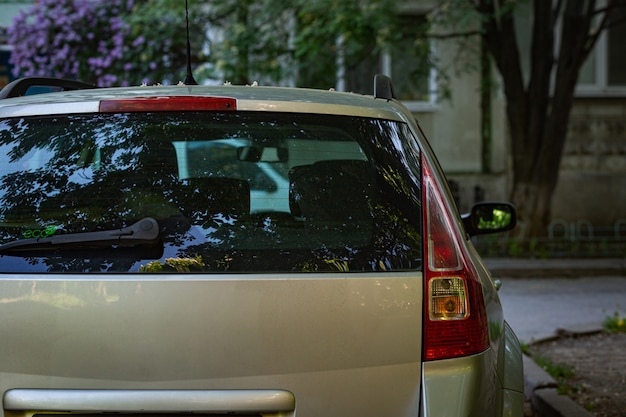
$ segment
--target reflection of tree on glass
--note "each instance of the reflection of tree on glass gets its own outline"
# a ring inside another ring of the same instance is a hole
[[[303,270],[385,270],[418,268],[421,263],[420,196],[419,175],[410,175],[404,166],[419,166],[416,150],[397,138],[408,133],[401,124],[363,118],[298,114],[188,113],[131,113],[33,117],[3,121],[0,127],[0,148],[4,155],[0,171],[0,244],[9,244],[14,248],[0,253],[0,268],[18,268],[17,247],[38,271],[155,271],[142,265],[168,265],[167,259],[203,259],[192,271]],[[158,223],[159,236],[150,247],[89,239],[93,234],[126,228],[150,217]],[[22,241],[24,234],[54,228],[55,234],[34,246]],[[82,236],[80,251],[58,243],[63,236]]]
[[[485,217],[480,217],[479,229],[499,228],[505,226],[510,223],[511,214],[501,210],[495,209],[491,212],[491,216]]]

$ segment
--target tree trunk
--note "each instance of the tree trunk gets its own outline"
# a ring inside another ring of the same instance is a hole
[[[595,1],[564,1],[533,0],[533,20],[530,69],[527,86],[524,85],[513,17],[514,8],[508,7],[500,0],[480,0],[476,9],[483,15],[484,27],[483,37],[502,77],[507,105],[507,116],[510,132],[513,167],[512,201],[516,204],[520,223],[519,234],[521,238],[526,239],[546,236],[551,216],[552,198],[557,185],[560,165],[579,71],[598,34],[591,30],[592,19],[598,15],[595,11]],[[561,31],[559,39],[568,40],[559,44],[558,55],[555,60],[555,31],[560,27]],[[557,24],[558,17],[562,20]]]
[[[512,193],[512,199],[515,203],[519,218],[518,237],[523,240],[544,236],[546,232],[546,226],[550,220],[549,216],[550,210],[549,204],[553,190],[550,184],[546,183],[537,183],[537,181],[517,181],[514,185]]]

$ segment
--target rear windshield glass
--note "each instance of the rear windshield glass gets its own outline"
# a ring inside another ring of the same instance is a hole
[[[190,113],[142,113],[31,117],[0,121],[0,272],[322,272],[329,271],[346,272],[421,269],[421,203],[419,152],[406,124],[374,119],[321,115],[260,112]]]

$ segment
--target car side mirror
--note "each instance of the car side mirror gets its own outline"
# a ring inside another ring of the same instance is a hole
[[[461,217],[467,233],[471,236],[485,234],[497,233],[512,230],[515,226],[517,221],[517,217],[515,208],[512,204],[504,202],[482,202],[474,205],[471,209],[470,213],[463,214]]]

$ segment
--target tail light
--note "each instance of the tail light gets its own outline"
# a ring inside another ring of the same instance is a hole
[[[215,111],[236,110],[236,99],[227,97],[178,96],[158,96],[156,97],[141,97],[114,99],[100,101],[99,112],[104,113],[143,112],[176,111]]]
[[[467,261],[468,257],[460,240],[463,235],[457,222],[453,221],[450,212],[445,205],[442,193],[434,179],[431,168],[427,161],[423,160],[424,183],[423,200],[425,227],[424,297],[424,342],[423,359],[427,361],[471,355],[486,350],[489,345],[488,327],[480,279],[472,265]]]

